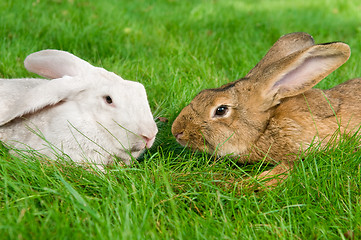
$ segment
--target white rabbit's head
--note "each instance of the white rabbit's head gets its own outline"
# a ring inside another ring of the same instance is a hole
[[[75,56],[67,52],[56,50],[45,50],[28,55],[24,63],[26,68],[30,71],[52,80],[45,82],[29,89],[18,96],[23,100],[17,102],[13,107],[8,108],[6,112],[1,114],[0,121],[1,126],[21,116],[36,114],[47,108],[58,108],[62,111],[55,111],[58,116],[52,116],[52,126],[43,129],[56,128],[57,137],[63,146],[65,141],[72,134],[77,140],[69,145],[79,145],[92,152],[107,152],[109,156],[114,155],[123,159],[125,163],[129,163],[131,156],[136,157],[147,147],[151,147],[158,131],[149,106],[144,86],[137,82],[124,80],[119,76],[102,68],[95,67]],[[74,146],[70,146],[70,153],[66,152],[69,156],[73,157],[73,152],[80,151]],[[48,132],[44,135],[54,139],[53,134]],[[71,126],[71,130],[65,131]]]
[[[130,152],[133,157],[136,157],[143,151],[145,147],[150,148],[154,142],[157,132],[157,128],[147,101],[147,97],[145,89],[143,85],[137,82],[124,80],[115,74],[98,67],[89,78],[92,78],[87,88],[76,95],[74,101],[80,109],[85,110],[87,114],[92,114],[88,117],[97,123],[98,130],[104,134],[108,138],[105,142],[106,148],[110,150],[114,148],[113,152],[117,152],[117,155],[127,162]],[[83,128],[80,125],[75,127]],[[86,133],[91,136],[91,132]]]

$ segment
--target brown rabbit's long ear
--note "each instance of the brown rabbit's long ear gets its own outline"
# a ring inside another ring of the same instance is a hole
[[[348,45],[340,42],[319,45],[315,45],[299,52],[297,52],[270,65],[250,79],[260,84],[260,93],[266,109],[278,104],[282,98],[294,96],[302,93],[310,89],[320,81],[347,61],[350,55],[350,49]]]
[[[314,45],[314,41],[311,35],[301,32],[295,32],[297,33],[292,33],[285,35],[280,38],[276,42],[258,64],[248,73],[246,77],[249,77],[255,73],[261,71],[267,66],[293,53],[307,48]]]

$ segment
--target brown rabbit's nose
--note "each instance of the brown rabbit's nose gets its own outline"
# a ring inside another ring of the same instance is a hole
[[[177,133],[174,135],[177,140],[180,140],[183,136],[184,135],[183,132],[179,132],[181,133]]]
[[[184,146],[187,144],[187,141],[184,136],[184,132],[178,132],[180,133],[175,133],[174,135],[178,143]]]

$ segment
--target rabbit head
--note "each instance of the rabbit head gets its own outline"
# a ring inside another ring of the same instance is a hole
[[[260,62],[243,78],[215,89],[209,89],[201,91],[180,113],[172,125],[172,133],[181,145],[186,145],[194,149],[204,150],[210,153],[216,152],[219,156],[232,155],[238,157],[242,156],[249,161],[258,161],[248,156],[253,151],[260,138],[269,133],[278,135],[277,131],[283,131],[279,126],[271,131],[269,130],[270,122],[274,120],[274,115],[279,113],[275,111],[285,100],[306,92],[329,74],[340,66],[349,58],[350,52],[348,45],[339,42],[320,45],[315,45],[311,36],[305,33],[293,33],[281,37],[272,47]],[[271,146],[271,141],[266,148]]]
[[[52,80],[20,79],[0,80],[11,84],[0,86],[0,92],[6,91],[11,92],[11,98],[4,99],[0,105],[0,128],[10,128],[14,131],[25,121],[39,131],[46,141],[61,149],[75,161],[81,161],[82,156],[97,162],[106,163],[115,155],[128,164],[132,157],[138,157],[144,149],[152,146],[158,131],[149,106],[145,89],[143,85],[137,82],[124,80],[119,76],[102,68],[95,67],[83,60],[67,52],[56,50],[44,50],[29,55],[24,63],[27,70]],[[23,143],[36,149],[43,144],[38,144],[39,140],[23,136],[19,134],[12,134],[11,140]],[[104,158],[108,160],[98,160]]]

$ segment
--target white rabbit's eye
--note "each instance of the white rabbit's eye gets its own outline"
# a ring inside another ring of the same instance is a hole
[[[216,110],[214,114],[215,116],[216,117],[221,117],[227,114],[228,110],[228,107],[224,105],[219,106]]]
[[[113,103],[113,101],[111,97],[109,96],[104,96],[104,101],[105,99],[106,103],[111,104]]]

